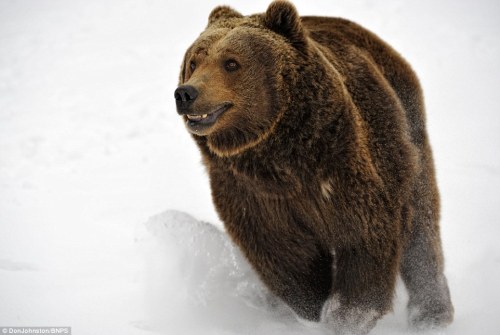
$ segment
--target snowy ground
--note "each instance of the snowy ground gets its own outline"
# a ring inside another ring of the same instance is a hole
[[[0,326],[71,326],[75,334],[323,334],[324,330],[298,323],[283,306],[269,302],[265,290],[240,255],[216,226],[221,227],[211,203],[207,180],[196,149],[175,112],[173,94],[183,52],[205,26],[208,12],[222,1],[56,0],[0,0]],[[444,334],[499,334],[500,292],[499,200],[500,178],[500,20],[500,2],[493,0],[459,1],[376,1],[372,0],[304,1],[294,2],[301,13],[348,17],[370,28],[398,49],[413,65],[421,79],[425,91],[430,135],[433,144],[442,196],[442,231],[447,264],[447,273],[456,309],[456,321]],[[379,323],[372,334],[406,334],[404,289],[399,288],[394,311]],[[264,11],[269,1],[233,1],[228,3],[245,14]]]

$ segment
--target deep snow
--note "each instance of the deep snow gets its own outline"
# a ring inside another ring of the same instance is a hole
[[[71,326],[75,334],[321,334],[324,330],[296,322],[286,307],[271,299],[237,250],[217,227],[221,226],[211,203],[207,179],[196,148],[175,112],[173,96],[183,52],[205,26],[207,14],[222,1],[197,1],[81,0],[70,1],[0,0],[0,326]],[[447,265],[446,270],[456,310],[456,321],[443,334],[497,334],[499,330],[500,268],[499,224],[500,152],[500,70],[497,63],[500,58],[500,3],[494,0],[462,1],[404,1],[341,0],[337,1],[294,1],[301,14],[340,16],[354,20],[377,33],[408,58],[421,79],[426,98],[428,127],[434,150],[442,199],[442,233]],[[379,322],[372,334],[406,334],[405,289],[398,287],[394,311]],[[226,2],[245,14],[264,11],[269,1],[236,1]]]

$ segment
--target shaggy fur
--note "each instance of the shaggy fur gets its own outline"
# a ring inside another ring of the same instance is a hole
[[[264,13],[245,17],[228,7],[218,7],[211,12],[207,28],[186,52],[180,75],[180,86],[176,92],[177,107],[199,147],[210,177],[213,200],[229,234],[241,249],[267,286],[302,318],[328,321],[337,333],[366,334],[391,307],[396,279],[399,272],[409,292],[409,323],[416,328],[441,327],[452,322],[453,310],[445,277],[439,230],[439,201],[431,151],[426,131],[422,94],[416,75],[399,54],[375,35],[356,24],[343,19],[320,17],[300,17],[292,4],[275,0]]]

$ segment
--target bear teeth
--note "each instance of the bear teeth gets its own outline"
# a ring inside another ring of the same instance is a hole
[[[208,117],[208,114],[205,114],[201,115],[187,115],[187,118],[190,120],[199,120],[204,119]]]

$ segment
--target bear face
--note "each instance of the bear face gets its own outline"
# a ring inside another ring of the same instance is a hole
[[[208,137],[211,149],[221,155],[229,154],[233,151],[241,150],[241,146],[248,146],[257,141],[270,129],[277,119],[277,112],[271,105],[272,80],[275,76],[251,53],[243,40],[252,40],[252,35],[242,29],[236,28],[228,32],[224,29],[220,29],[203,34],[186,53],[182,85],[176,92],[186,89],[197,92],[196,98],[186,103],[182,101],[178,106],[179,113],[184,115],[187,127],[190,132],[196,135]],[[253,41],[257,44],[262,41]]]
[[[296,32],[293,29],[297,15],[284,20],[282,11],[269,10],[265,15],[255,15],[247,18],[227,7],[218,7],[210,14],[207,28],[186,52],[183,62],[179,81],[180,85],[175,94],[178,113],[183,116],[187,128],[193,135],[206,137],[208,146],[212,152],[220,156],[232,156],[256,145],[268,137],[284,112],[280,106],[285,106],[284,100],[289,99],[287,84],[283,82],[284,72],[293,70],[280,68],[280,64],[292,63],[291,59],[300,57],[300,43],[297,35],[301,35],[301,27],[297,23]]]

